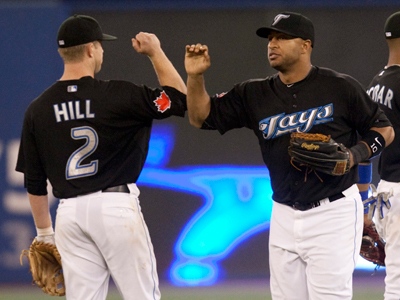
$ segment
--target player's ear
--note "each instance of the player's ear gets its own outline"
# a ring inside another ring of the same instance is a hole
[[[86,44],[85,50],[86,48],[86,53],[88,56],[89,57],[93,57],[94,55],[95,46],[93,42]]]
[[[312,47],[312,43],[311,40],[307,39],[308,40],[304,40],[302,46],[305,51],[309,51]]]

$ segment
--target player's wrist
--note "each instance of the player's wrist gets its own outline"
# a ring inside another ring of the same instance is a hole
[[[350,153],[350,165],[352,166],[357,165],[363,161],[368,160],[370,157],[370,153],[369,149],[365,143],[361,142],[358,143],[358,144],[354,146],[349,149]]]
[[[363,136],[361,141],[356,145],[350,148],[350,150],[353,156],[354,165],[356,165],[363,161],[365,161],[373,157],[378,156],[382,152],[385,147],[386,142],[383,136],[378,132],[374,130],[370,130]]]
[[[48,226],[50,227],[42,228],[38,228],[36,227],[37,234],[36,239],[39,242],[41,242],[55,245],[55,235],[52,226]]]
[[[195,80],[198,79],[202,79],[203,77],[203,73],[187,73],[188,78],[195,79]]]
[[[169,60],[164,52],[161,48],[157,48],[159,49],[153,49],[144,54],[153,62],[157,60],[163,60],[161,61],[168,60]]]
[[[37,236],[47,236],[54,235],[54,231],[52,226],[51,226],[44,228],[40,228],[36,227]]]

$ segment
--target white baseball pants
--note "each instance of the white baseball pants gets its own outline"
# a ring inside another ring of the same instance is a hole
[[[61,255],[66,288],[66,300],[106,300],[111,275],[124,300],[160,300],[160,293],[154,253],[148,230],[142,215],[138,198],[139,191],[135,184],[129,184],[130,193],[107,193],[99,192],[67,199],[61,199],[57,211],[55,230],[55,238],[57,247]]]
[[[379,212],[375,210],[374,221],[379,235],[386,241],[385,250],[386,256],[385,261],[386,271],[384,300],[400,300],[400,182],[389,182],[381,179],[377,188],[378,193],[388,193],[392,192],[393,194],[389,199],[391,206],[390,210],[383,206],[383,220],[379,216]]]
[[[269,247],[270,283],[272,299],[281,300],[337,300],[352,299],[352,276],[360,251],[363,226],[363,206],[357,185],[353,186],[343,192],[344,197],[333,202],[325,201],[323,205],[304,211],[296,210],[289,206],[274,202],[270,227]]]

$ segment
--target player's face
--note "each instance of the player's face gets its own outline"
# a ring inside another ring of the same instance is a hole
[[[299,60],[302,49],[303,40],[283,33],[272,31],[268,37],[269,42],[268,45],[268,59],[271,67],[279,71],[284,72],[292,69],[296,64]]]
[[[104,50],[103,50],[101,42],[97,41],[95,41],[94,44],[95,52],[94,50],[95,66],[95,74],[99,72],[101,69],[101,68],[103,61],[103,56]]]

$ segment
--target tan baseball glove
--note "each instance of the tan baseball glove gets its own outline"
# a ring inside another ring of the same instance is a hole
[[[38,242],[35,238],[29,248],[29,249],[21,251],[20,262],[22,266],[22,260],[25,255],[28,258],[30,269],[34,283],[46,293],[52,296],[61,296],[65,295],[65,291],[64,278],[62,272],[61,257],[55,245],[50,243]]]

